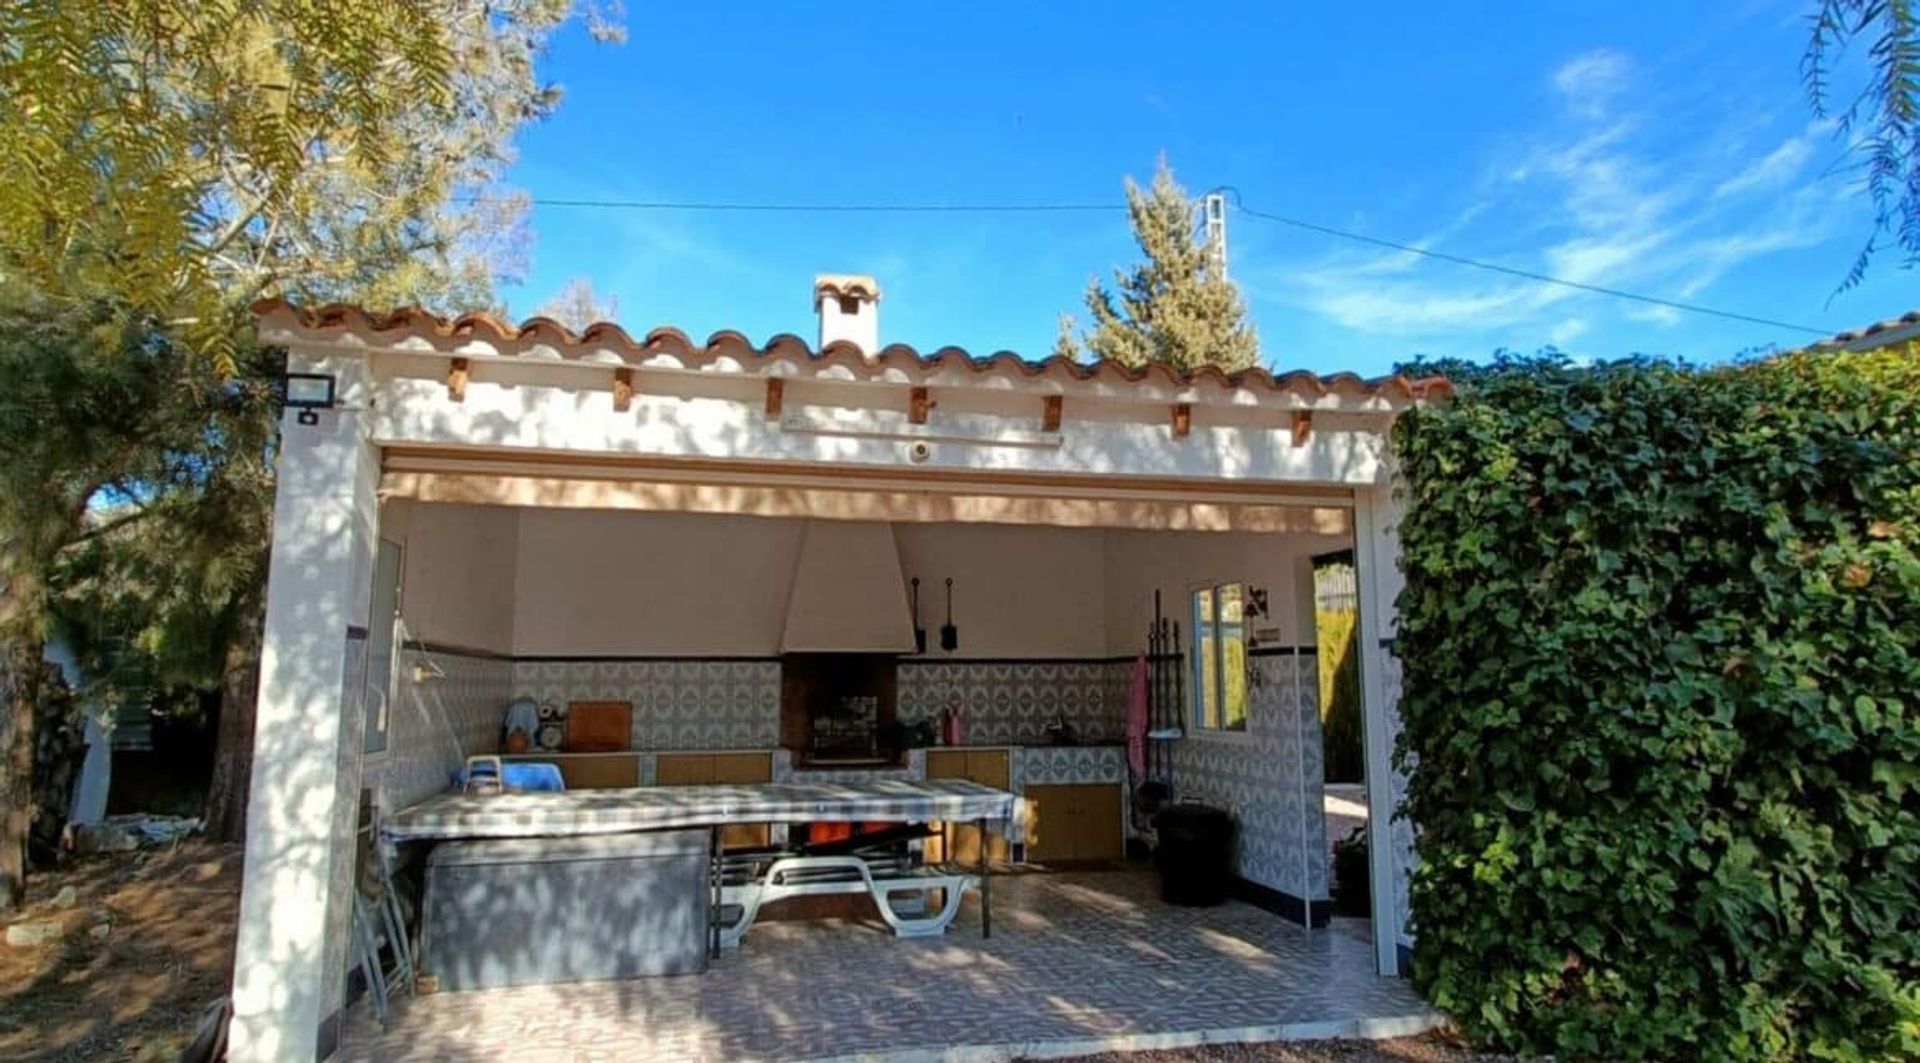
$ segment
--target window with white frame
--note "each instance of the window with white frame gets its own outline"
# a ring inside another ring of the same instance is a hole
[[[365,714],[364,751],[369,755],[386,751],[397,670],[400,596],[403,550],[399,543],[382,538],[378,543],[369,617],[367,659],[363,709]]]
[[[1246,587],[1239,583],[1219,583],[1196,588],[1191,592],[1192,640],[1192,703],[1197,730],[1242,731],[1246,729],[1248,695],[1247,690]]]

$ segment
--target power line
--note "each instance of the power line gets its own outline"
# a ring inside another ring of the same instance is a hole
[[[1305,230],[1547,284],[1694,313],[1825,336],[1833,334],[1836,330],[1786,322],[1577,281],[1374,237],[1312,222],[1247,208],[1240,202],[1238,190],[1226,186],[1222,190],[1233,196],[1235,209],[1246,215]]]
[[[548,208],[675,212],[740,213],[915,214],[1013,214],[1113,212],[1127,209],[1124,203],[760,203],[705,201],[558,198],[534,198],[527,200],[532,206]],[[1248,208],[1235,187],[1225,185],[1213,190],[1231,195],[1237,213],[1307,231],[1536,282],[1691,313],[1823,336],[1832,335],[1836,330],[1771,319],[1569,279],[1416,246],[1301,219]],[[472,203],[509,202],[501,197],[467,196],[458,199]]]
[[[1126,209],[1124,204],[1102,203],[1008,204],[948,204],[926,203],[863,204],[703,202],[602,199],[558,199],[534,198],[528,202],[540,207],[607,209],[646,211],[798,213],[1014,213],[1105,212]],[[459,197],[466,202],[509,202],[501,197]]]

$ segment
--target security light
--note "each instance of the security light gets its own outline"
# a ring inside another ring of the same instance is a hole
[[[336,397],[336,379],[333,375],[310,373],[290,373],[285,374],[284,385],[284,404],[286,408],[298,410],[297,423],[310,426],[319,424],[318,410],[334,408]]]

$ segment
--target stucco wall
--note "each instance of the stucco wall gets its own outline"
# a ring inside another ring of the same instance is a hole
[[[1141,653],[1152,614],[1154,590],[1161,592],[1165,615],[1180,623],[1183,643],[1190,635],[1186,595],[1199,582],[1242,582],[1267,589],[1274,622],[1280,629],[1279,646],[1302,646],[1314,643],[1310,572],[1313,555],[1349,548],[1350,539],[1339,536],[1295,536],[1200,533],[1110,531],[1105,534],[1105,631],[1109,654]]]
[[[1101,530],[991,525],[900,524],[895,529],[904,574],[921,579],[921,619],[930,636],[930,658],[1063,658],[1100,657],[1109,653],[1103,624],[1107,583]],[[938,631],[945,618],[945,578],[954,578],[954,620],[961,633],[959,649],[950,655],[938,649]]]
[[[405,546],[401,604],[407,639],[502,654],[512,652],[516,618],[515,573],[520,522],[520,512],[500,507],[460,505],[420,505],[397,500],[382,507],[380,536]]]
[[[777,655],[788,593],[800,542],[801,523],[745,517],[559,510],[521,510],[516,579],[514,652],[521,656],[677,655],[694,656]]]

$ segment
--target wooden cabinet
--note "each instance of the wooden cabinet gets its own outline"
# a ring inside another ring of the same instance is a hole
[[[1028,861],[1049,862],[1115,861],[1123,856],[1121,787],[1111,784],[1028,785],[1024,794],[1028,808],[1026,854]]]
[[[639,753],[620,753],[575,755],[550,753],[514,755],[503,760],[552,763],[558,767],[568,790],[612,789],[637,787],[640,783]]]
[[[955,778],[966,779],[1002,790],[1011,790],[1010,752],[1004,749],[976,749],[946,748],[929,750],[926,756],[926,774],[929,779]],[[982,831],[974,824],[932,824],[938,833],[926,843],[926,856],[929,861],[940,862],[948,860],[971,866],[979,862]],[[1006,838],[988,832],[989,855],[995,862],[1007,862],[1011,856]]]
[[[768,783],[772,778],[771,753],[662,753],[655,757],[655,784],[659,786]],[[722,847],[735,848],[766,846],[770,841],[769,827],[763,824],[734,824],[721,828]]]

